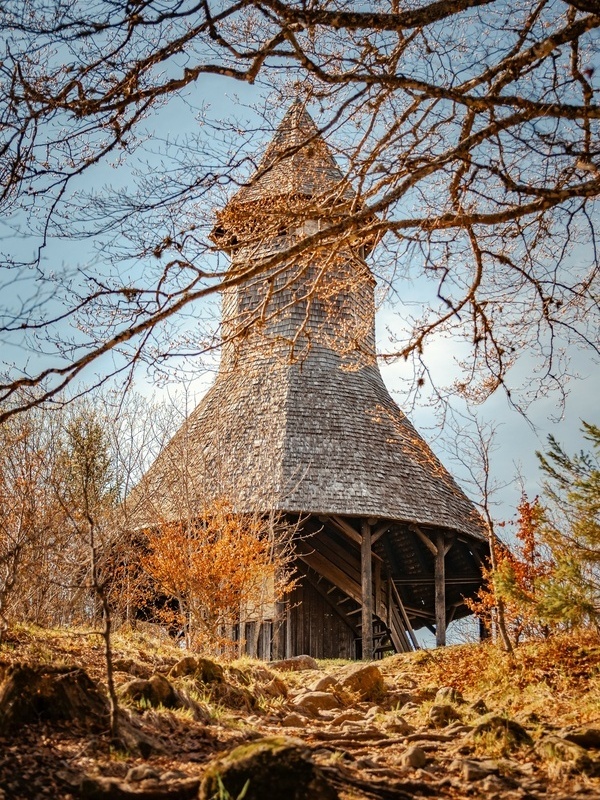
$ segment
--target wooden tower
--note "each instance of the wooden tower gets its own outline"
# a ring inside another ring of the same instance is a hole
[[[301,579],[285,609],[250,624],[260,627],[260,635],[246,638],[259,642],[257,655],[267,658],[308,653],[316,657],[374,658],[387,650],[405,651],[417,646],[414,630],[426,626],[435,632],[437,644],[444,644],[447,623],[470,613],[463,602],[481,586],[481,563],[487,553],[486,535],[477,511],[387,392],[376,362],[374,323],[374,280],[365,260],[375,242],[366,235],[336,234],[336,223],[360,210],[356,196],[302,104],[296,101],[285,115],[252,180],[237,193],[218,217],[212,239],[231,259],[223,296],[223,345],[221,365],[215,383],[144,478],[144,496],[160,507],[163,519],[180,515],[181,475],[185,472],[186,497],[201,508],[207,497],[231,497],[240,513],[275,510],[299,519],[307,536],[297,543],[297,568]],[[310,236],[322,239],[314,246],[303,250]],[[139,508],[138,519],[151,514]]]

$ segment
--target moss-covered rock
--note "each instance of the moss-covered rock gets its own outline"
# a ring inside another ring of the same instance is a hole
[[[192,656],[186,656],[173,666],[169,673],[169,678],[176,678],[186,676],[192,676],[203,683],[207,684],[215,682],[223,682],[224,678],[224,671],[222,667],[215,662],[205,658],[199,658]]]
[[[310,656],[306,655],[299,655],[285,659],[269,662],[268,666],[275,669],[283,671],[293,671],[318,670],[318,664],[316,660]]]
[[[436,703],[429,709],[429,719],[432,725],[437,728],[442,728],[448,725],[452,721],[460,719],[460,716],[452,705],[448,704],[440,704]]]
[[[179,696],[169,681],[163,676],[159,674],[155,674],[149,680],[137,679],[128,682],[120,687],[119,692],[120,697],[135,702],[145,701],[150,705],[154,707],[162,706],[166,708],[177,708],[180,704]]]
[[[378,667],[372,664],[365,665],[351,665],[341,670],[337,677],[344,690],[357,694],[361,700],[368,700],[375,701],[379,700],[384,696],[386,691],[382,674]]]
[[[341,704],[338,698],[333,694],[329,692],[308,692],[299,696],[294,700],[293,705],[295,709],[299,709],[315,715],[324,710],[330,710],[339,708]]]
[[[211,698],[227,708],[238,710],[244,709],[248,711],[255,710],[257,706],[257,698],[246,688],[225,683],[218,683],[211,686]]]
[[[503,740],[508,749],[523,745],[532,745],[533,741],[531,737],[524,727],[514,720],[494,713],[490,713],[479,719],[469,735],[469,737],[476,738],[486,734],[498,740]]]
[[[326,780],[317,765],[312,761],[309,749],[300,741],[285,737],[270,737],[239,746],[224,757],[213,763],[207,770],[200,789],[200,800],[211,800],[225,795],[236,799],[245,789],[244,800],[280,800],[338,800],[337,792]]]
[[[0,689],[0,733],[12,730],[24,724],[41,720],[54,721],[69,721],[88,727],[100,724],[105,725],[108,717],[108,703],[104,694],[83,669],[75,667],[54,667],[43,665],[13,665],[6,670]]]
[[[538,753],[546,758],[568,764],[575,771],[594,775],[598,773],[600,766],[597,762],[592,759],[586,749],[575,743],[554,735],[547,735],[540,740],[535,747]]]

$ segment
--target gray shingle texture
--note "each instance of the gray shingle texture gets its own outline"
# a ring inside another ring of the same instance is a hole
[[[373,279],[364,261],[345,244],[336,251],[301,259],[228,290],[223,300],[225,343],[221,367],[215,383],[147,474],[137,492],[139,522],[198,513],[212,497],[227,496],[239,511],[266,511],[271,509],[304,514],[331,514],[382,518],[443,528],[479,539],[485,538],[482,522],[475,508],[387,392],[375,359]],[[313,203],[316,192],[346,201],[352,196],[326,145],[301,105],[296,102],[284,119],[259,168],[257,180],[239,191],[228,208],[230,227],[236,207],[244,225],[267,194],[305,195]],[[261,257],[277,251],[303,234],[301,229],[265,239],[260,248]],[[250,252],[241,244],[232,252],[232,271],[242,268]]]

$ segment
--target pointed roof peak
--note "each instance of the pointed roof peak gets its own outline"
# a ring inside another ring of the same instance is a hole
[[[353,199],[355,194],[339,168],[329,146],[306,108],[306,101],[296,96],[276,129],[273,137],[259,163],[257,170],[246,185],[240,189],[231,202],[236,205],[288,196],[325,197],[347,201]]]
[[[300,146],[312,137],[317,136],[320,138],[320,132],[312,117],[306,109],[306,102],[297,97],[293,101],[277,128],[274,136],[265,154],[274,146],[281,146],[283,143],[289,147]]]

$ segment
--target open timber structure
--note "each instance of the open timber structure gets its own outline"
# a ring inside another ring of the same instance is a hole
[[[211,498],[228,497],[240,514],[279,512],[299,527],[295,552],[297,584],[290,597],[238,622],[236,632],[249,654],[267,659],[305,654],[325,658],[378,658],[384,653],[418,648],[415,630],[428,627],[443,646],[448,622],[470,614],[464,600],[473,596],[482,583],[481,566],[489,550],[483,522],[472,504],[388,393],[376,362],[374,279],[365,259],[376,244],[377,221],[373,216],[356,235],[347,226],[336,236],[336,223],[363,209],[302,102],[295,101],[284,117],[255,174],[220,213],[211,238],[231,259],[223,290],[222,359],[215,383],[147,473],[136,493],[140,524],[199,514]],[[293,245],[313,240],[311,248]]]

